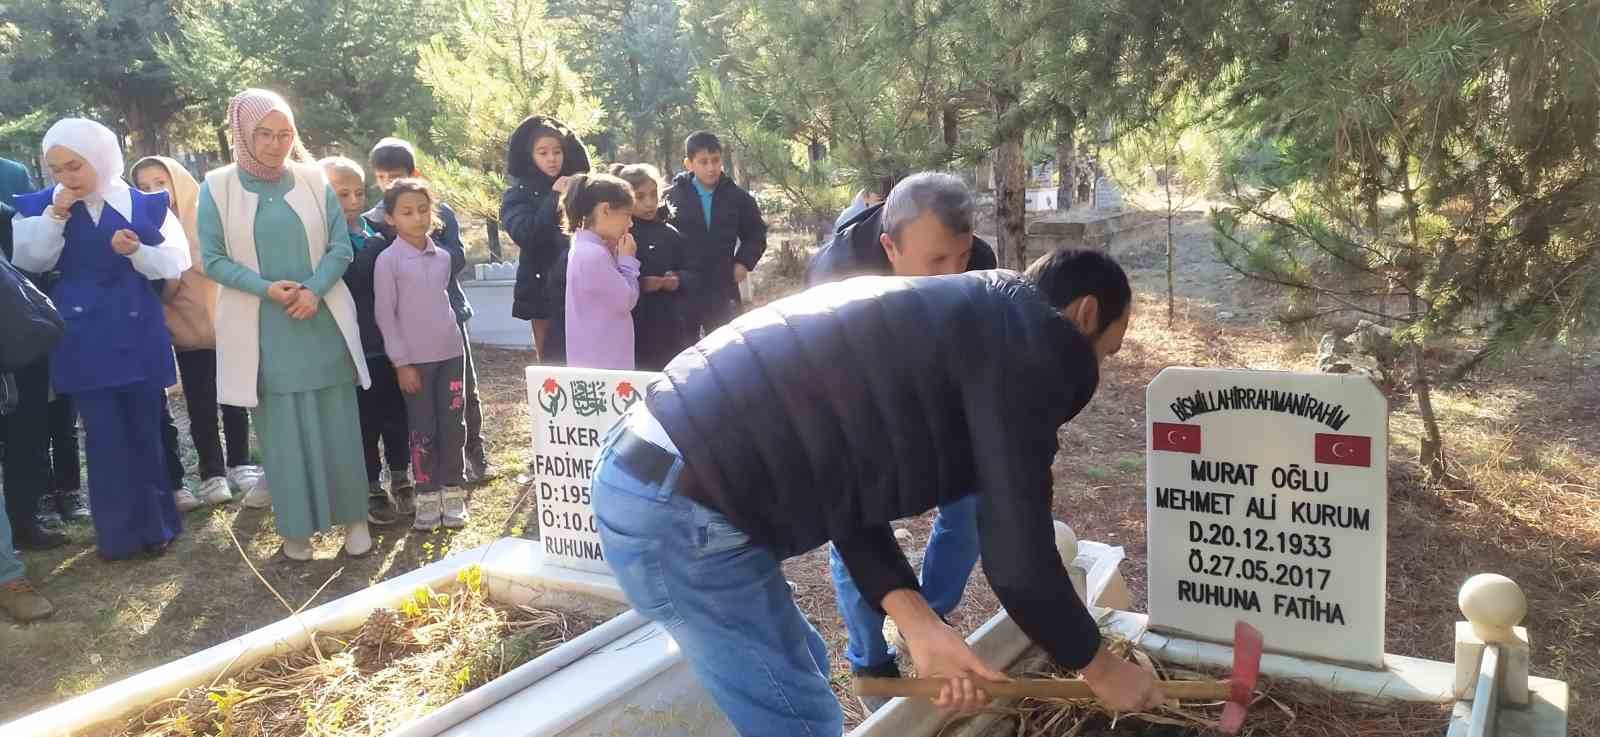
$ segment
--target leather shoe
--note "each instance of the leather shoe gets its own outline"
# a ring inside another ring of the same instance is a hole
[[[63,546],[69,542],[68,537],[60,532],[56,532],[34,525],[13,528],[13,544],[18,550],[33,551],[47,550]]]

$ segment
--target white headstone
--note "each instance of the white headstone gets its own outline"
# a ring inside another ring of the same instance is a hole
[[[1147,494],[1150,627],[1225,642],[1230,641],[1234,622],[1241,619],[1261,629],[1267,650],[1381,667],[1385,618],[1387,402],[1370,380],[1359,376],[1167,367],[1147,387]]]
[[[533,482],[543,551],[551,564],[587,571],[610,574],[602,553],[591,503],[590,482],[602,440],[628,407],[643,399],[643,391],[660,373],[532,366],[526,368],[533,455]]]

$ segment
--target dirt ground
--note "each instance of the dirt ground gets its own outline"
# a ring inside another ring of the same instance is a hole
[[[1600,412],[1600,373],[1592,369],[1596,356],[1540,348],[1435,394],[1460,489],[1422,489],[1415,457],[1419,424],[1404,389],[1392,394],[1387,649],[1392,653],[1451,660],[1456,589],[1470,574],[1492,570],[1515,578],[1528,594],[1535,675],[1567,679],[1574,690],[1571,735],[1600,737],[1600,709],[1588,698],[1600,685],[1600,437],[1591,431]],[[536,536],[518,481],[528,449],[522,352],[482,349],[479,355],[490,453],[503,475],[474,493],[471,525],[461,532],[415,535],[396,530],[380,535],[377,553],[359,561],[339,557],[337,536],[320,541],[316,561],[295,565],[272,556],[279,544],[268,513],[229,506],[190,513],[184,537],[159,561],[109,564],[95,558],[88,526],[72,527],[73,544],[61,550],[25,555],[30,575],[60,609],[52,620],[28,626],[0,624],[0,723],[243,633],[284,616],[281,606],[248,569],[230,537],[230,531],[267,580],[296,607],[329,582],[313,603],[325,602],[440,557],[506,535]],[[1164,259],[1157,243],[1117,251],[1140,293],[1135,323],[1123,352],[1109,361],[1098,394],[1085,413],[1064,429],[1056,466],[1056,516],[1070,523],[1082,538],[1121,545],[1127,549],[1126,574],[1141,607],[1144,595],[1143,387],[1168,365],[1283,369],[1311,367],[1316,337],[1269,326],[1278,300],[1217,263],[1205,222],[1191,216],[1178,242],[1178,310],[1172,327],[1166,326]],[[824,550],[790,560],[785,567],[801,605],[831,645],[835,686],[844,696],[849,674],[842,657],[844,632],[835,609]],[[980,571],[973,576],[952,623],[970,632],[996,612],[997,604]],[[932,516],[902,522],[913,538],[905,552],[917,563]],[[852,725],[861,716],[853,698],[844,699]]]

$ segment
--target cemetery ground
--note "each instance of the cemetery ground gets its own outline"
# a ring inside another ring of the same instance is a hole
[[[1568,680],[1573,690],[1570,735],[1600,737],[1600,708],[1591,700],[1600,686],[1600,426],[1600,373],[1591,368],[1595,356],[1539,346],[1435,394],[1456,484],[1427,488],[1415,460],[1420,425],[1403,381],[1391,389],[1390,512],[1386,649],[1392,653],[1451,661],[1457,589],[1470,574],[1489,571],[1509,575],[1527,591],[1534,674]],[[59,607],[54,618],[32,626],[0,625],[0,723],[266,625],[287,614],[235,547],[236,540],[264,579],[294,607],[320,604],[444,556],[507,535],[538,535],[520,476],[529,453],[523,351],[479,350],[487,446],[501,476],[473,492],[471,522],[465,530],[418,535],[399,527],[377,531],[375,553],[355,561],[340,555],[337,534],[318,540],[316,561],[299,565],[272,556],[278,546],[269,511],[245,510],[238,503],[189,513],[184,534],[165,557],[153,562],[105,563],[95,557],[88,525],[71,527],[72,545],[56,551],[26,555],[30,577]],[[1234,276],[1216,260],[1204,221],[1190,217],[1179,243],[1178,313],[1170,329],[1165,322],[1164,263],[1159,243],[1116,252],[1135,279],[1139,313],[1122,353],[1108,361],[1099,392],[1087,410],[1063,431],[1056,466],[1056,516],[1070,523],[1081,538],[1125,546],[1124,572],[1140,609],[1144,600],[1144,385],[1168,365],[1311,370],[1319,332],[1268,327],[1277,296]],[[825,551],[819,549],[786,565],[801,606],[830,643],[836,689],[845,696],[848,680],[843,630],[834,607]],[[952,623],[969,633],[992,615],[998,605],[980,573],[974,575]],[[929,515],[897,525],[911,534],[903,549],[917,564],[932,519]],[[173,394],[183,443],[188,443],[179,394]],[[861,717],[853,698],[843,698],[852,725]],[[759,297],[788,288],[765,280]]]

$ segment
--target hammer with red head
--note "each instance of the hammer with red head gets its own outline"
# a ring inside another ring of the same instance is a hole
[[[1224,708],[1218,727],[1224,734],[1237,734],[1243,724],[1258,679],[1264,639],[1257,629],[1242,621],[1236,622],[1232,678],[1216,681],[1162,681],[1158,683],[1169,700],[1222,700]],[[1008,698],[1094,699],[1095,695],[1086,681],[1057,679],[1020,679],[1006,682],[983,681],[977,685],[991,697]],[[896,697],[937,698],[947,679],[942,678],[857,678],[853,684],[857,695],[873,697]]]

